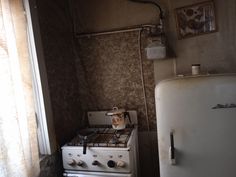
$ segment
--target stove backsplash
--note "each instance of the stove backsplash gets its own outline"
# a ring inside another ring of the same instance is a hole
[[[82,100],[84,108],[88,108],[88,110],[105,110],[110,109],[114,106],[118,106],[118,107],[137,110],[138,114],[139,130],[143,131],[147,130],[147,123],[145,115],[145,109],[142,83],[141,79],[139,53],[138,36],[138,32],[127,32],[118,34],[106,35],[88,38],[78,38],[77,43],[77,51],[78,57],[76,62],[80,99]],[[146,42],[145,39],[146,34],[142,34],[142,63],[147,104],[150,129],[155,131],[156,127],[156,122],[154,102],[154,70],[153,61],[150,61],[145,58],[144,47]]]

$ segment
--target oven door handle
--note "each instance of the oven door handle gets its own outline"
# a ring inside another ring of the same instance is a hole
[[[66,172],[62,174],[64,175],[62,176],[67,177],[133,177],[133,174],[129,173],[130,174],[120,173],[110,173],[102,172],[98,173],[100,172],[88,173],[89,174],[83,173],[74,173]]]
[[[71,173],[63,173],[63,176],[66,177],[86,177],[84,175]]]
[[[79,177],[79,174],[73,174],[63,173],[63,176],[66,177]]]

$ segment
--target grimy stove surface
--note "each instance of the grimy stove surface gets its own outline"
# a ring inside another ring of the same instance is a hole
[[[80,133],[68,143],[67,142],[67,146],[82,146],[86,138],[87,147],[127,147],[127,144],[131,135],[133,129],[132,127],[126,128],[122,130],[114,130],[113,128],[109,127],[96,127],[92,128],[88,128],[81,131],[84,132],[88,132],[88,136],[82,135]]]
[[[79,130],[78,133],[72,140],[61,147],[62,151],[63,164],[64,172],[63,176],[78,177],[137,177],[138,150],[137,141],[137,111],[129,111],[131,117],[132,125],[126,124],[128,126],[122,130],[116,130],[112,128],[110,121],[110,117],[106,115],[107,111],[96,111],[94,112],[88,112],[88,119],[90,127],[82,130]]]
[[[113,176],[118,173],[121,174],[136,173],[135,167],[136,151],[135,152],[136,129],[128,127],[122,130],[115,130],[110,127],[97,127],[95,128],[88,128],[80,131],[80,133],[69,142],[62,147],[63,165],[65,170],[64,175],[68,176],[73,175],[77,173],[81,174],[94,172],[107,173],[114,173]],[[80,135],[88,135],[86,137]],[[103,175],[99,175],[105,177],[104,173]],[[94,173],[92,176],[95,177]]]

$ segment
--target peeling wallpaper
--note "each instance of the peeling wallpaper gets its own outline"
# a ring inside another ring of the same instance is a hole
[[[145,91],[148,110],[148,117],[151,131],[152,130],[156,129],[156,124],[154,100],[154,73],[153,62],[149,61],[142,57],[142,64],[140,64],[139,53],[139,46],[138,42],[139,32],[129,32],[118,34],[106,35],[88,38],[87,37],[78,39],[78,48],[77,48],[79,59],[76,60],[77,74],[78,78],[85,73],[86,78],[83,82],[83,78],[78,80],[79,84],[80,97],[83,101],[83,103],[87,103],[86,107],[90,110],[108,110],[115,106],[122,108],[137,110],[138,114],[139,130],[147,130],[147,120],[145,114],[145,104],[141,74],[141,67],[143,68],[143,72]],[[142,51],[144,51],[145,42],[142,42]],[[84,92],[84,85],[87,85],[87,92]],[[145,41],[145,33],[142,36],[142,41]]]

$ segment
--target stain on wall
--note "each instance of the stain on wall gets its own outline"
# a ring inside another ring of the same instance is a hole
[[[148,117],[151,131],[156,129],[154,98],[154,83],[153,62],[145,59],[142,56],[142,60],[140,63],[139,48],[139,44],[138,40],[139,36],[139,32],[129,32],[127,33],[123,33],[99,36],[88,38],[87,37],[78,39],[78,49],[79,60],[76,60],[78,79],[83,72],[86,73],[89,95],[84,94],[83,88],[80,88],[80,97],[87,100],[83,102],[88,104],[86,107],[90,110],[108,110],[115,106],[122,108],[137,110],[138,114],[139,130],[147,130],[147,124],[145,102],[147,102]],[[145,43],[146,34],[143,33],[142,40]],[[144,85],[146,100],[144,98],[143,85]],[[145,50],[142,45],[141,51]],[[85,84],[79,84],[79,86],[83,86]],[[142,66],[143,73],[141,73],[141,68]],[[142,76],[144,82],[142,85]]]

